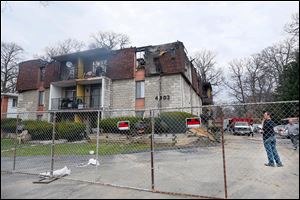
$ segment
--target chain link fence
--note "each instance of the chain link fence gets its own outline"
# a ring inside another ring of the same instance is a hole
[[[284,173],[279,173],[276,177],[269,171],[270,167],[284,165],[292,171],[299,171],[299,162],[291,162],[299,157],[299,153],[293,149],[297,146],[297,132],[299,135],[299,102],[295,101],[283,102],[207,106],[188,108],[175,108],[146,110],[136,115],[136,110],[72,110],[41,112],[5,113],[1,114],[1,171],[10,171],[42,175],[56,176],[63,171],[69,175],[64,178],[84,181],[172,194],[178,194],[199,197],[236,198],[246,194],[251,198],[252,191],[244,191],[246,186],[251,185],[253,192],[267,186],[270,193],[279,191],[274,181],[283,177]],[[288,182],[299,186],[299,180],[290,175]],[[294,126],[287,125],[289,120]],[[279,163],[276,151],[281,159]]]

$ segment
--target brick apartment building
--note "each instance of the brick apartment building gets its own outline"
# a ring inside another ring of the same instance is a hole
[[[104,108],[109,109],[132,109],[137,116],[143,115],[145,109],[157,108],[180,107],[194,107],[205,105],[212,104],[211,87],[209,83],[203,83],[197,74],[196,70],[191,62],[188,58],[185,48],[182,42],[178,41],[177,42],[153,46],[135,47],[126,48],[112,51],[101,48],[83,51],[64,55],[54,56],[52,62],[48,63],[38,59],[26,61],[19,64],[19,73],[17,83],[17,91],[19,92],[18,111],[35,111],[85,109],[83,110]],[[201,109],[195,109],[190,112],[196,114],[201,114]]]

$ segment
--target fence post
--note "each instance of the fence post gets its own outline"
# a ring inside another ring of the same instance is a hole
[[[18,134],[18,124],[19,114],[17,114],[16,125],[16,131],[15,129],[16,136],[16,140],[14,148],[13,159],[13,172],[15,170],[16,162],[16,151],[18,140],[18,136],[17,138]]]
[[[99,157],[99,132],[100,126],[99,128],[100,124],[99,126],[100,120],[100,110],[98,110],[97,123],[97,131],[96,146],[96,171],[95,178],[95,182],[97,182],[98,168],[97,162],[101,163],[98,161]],[[103,116],[103,111],[102,114]]]
[[[227,185],[226,170],[226,161],[225,154],[224,139],[224,115],[222,118],[222,126],[221,128],[222,132],[221,130],[222,136],[222,153],[223,163],[223,167],[224,183],[225,199],[227,199]]]
[[[51,166],[50,177],[53,177],[54,161],[54,150],[55,142],[56,126],[56,112],[52,113],[54,114],[53,119],[53,123],[52,138],[51,153]]]
[[[155,126],[154,111],[152,110],[150,111],[151,119],[151,127],[152,125],[151,131],[152,129],[151,134],[151,179],[152,191],[156,190],[155,189],[154,178],[154,136]]]

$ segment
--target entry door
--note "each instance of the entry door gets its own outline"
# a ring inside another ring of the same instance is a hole
[[[101,103],[101,97],[100,95],[101,89],[100,85],[95,85],[91,87],[91,99],[90,97],[91,102],[90,103],[92,108],[100,107]]]

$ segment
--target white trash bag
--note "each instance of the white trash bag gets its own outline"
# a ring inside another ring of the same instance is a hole
[[[95,159],[91,158],[91,160],[90,158],[87,164],[83,163],[80,164],[76,167],[85,167],[89,165],[97,166],[95,165],[99,166],[100,164],[98,163],[100,162]]]
[[[57,170],[53,171],[53,176],[59,176],[70,175],[71,173],[71,169],[69,169],[66,165],[64,168]],[[50,172],[42,172],[44,173],[40,173],[40,176],[50,176]]]

